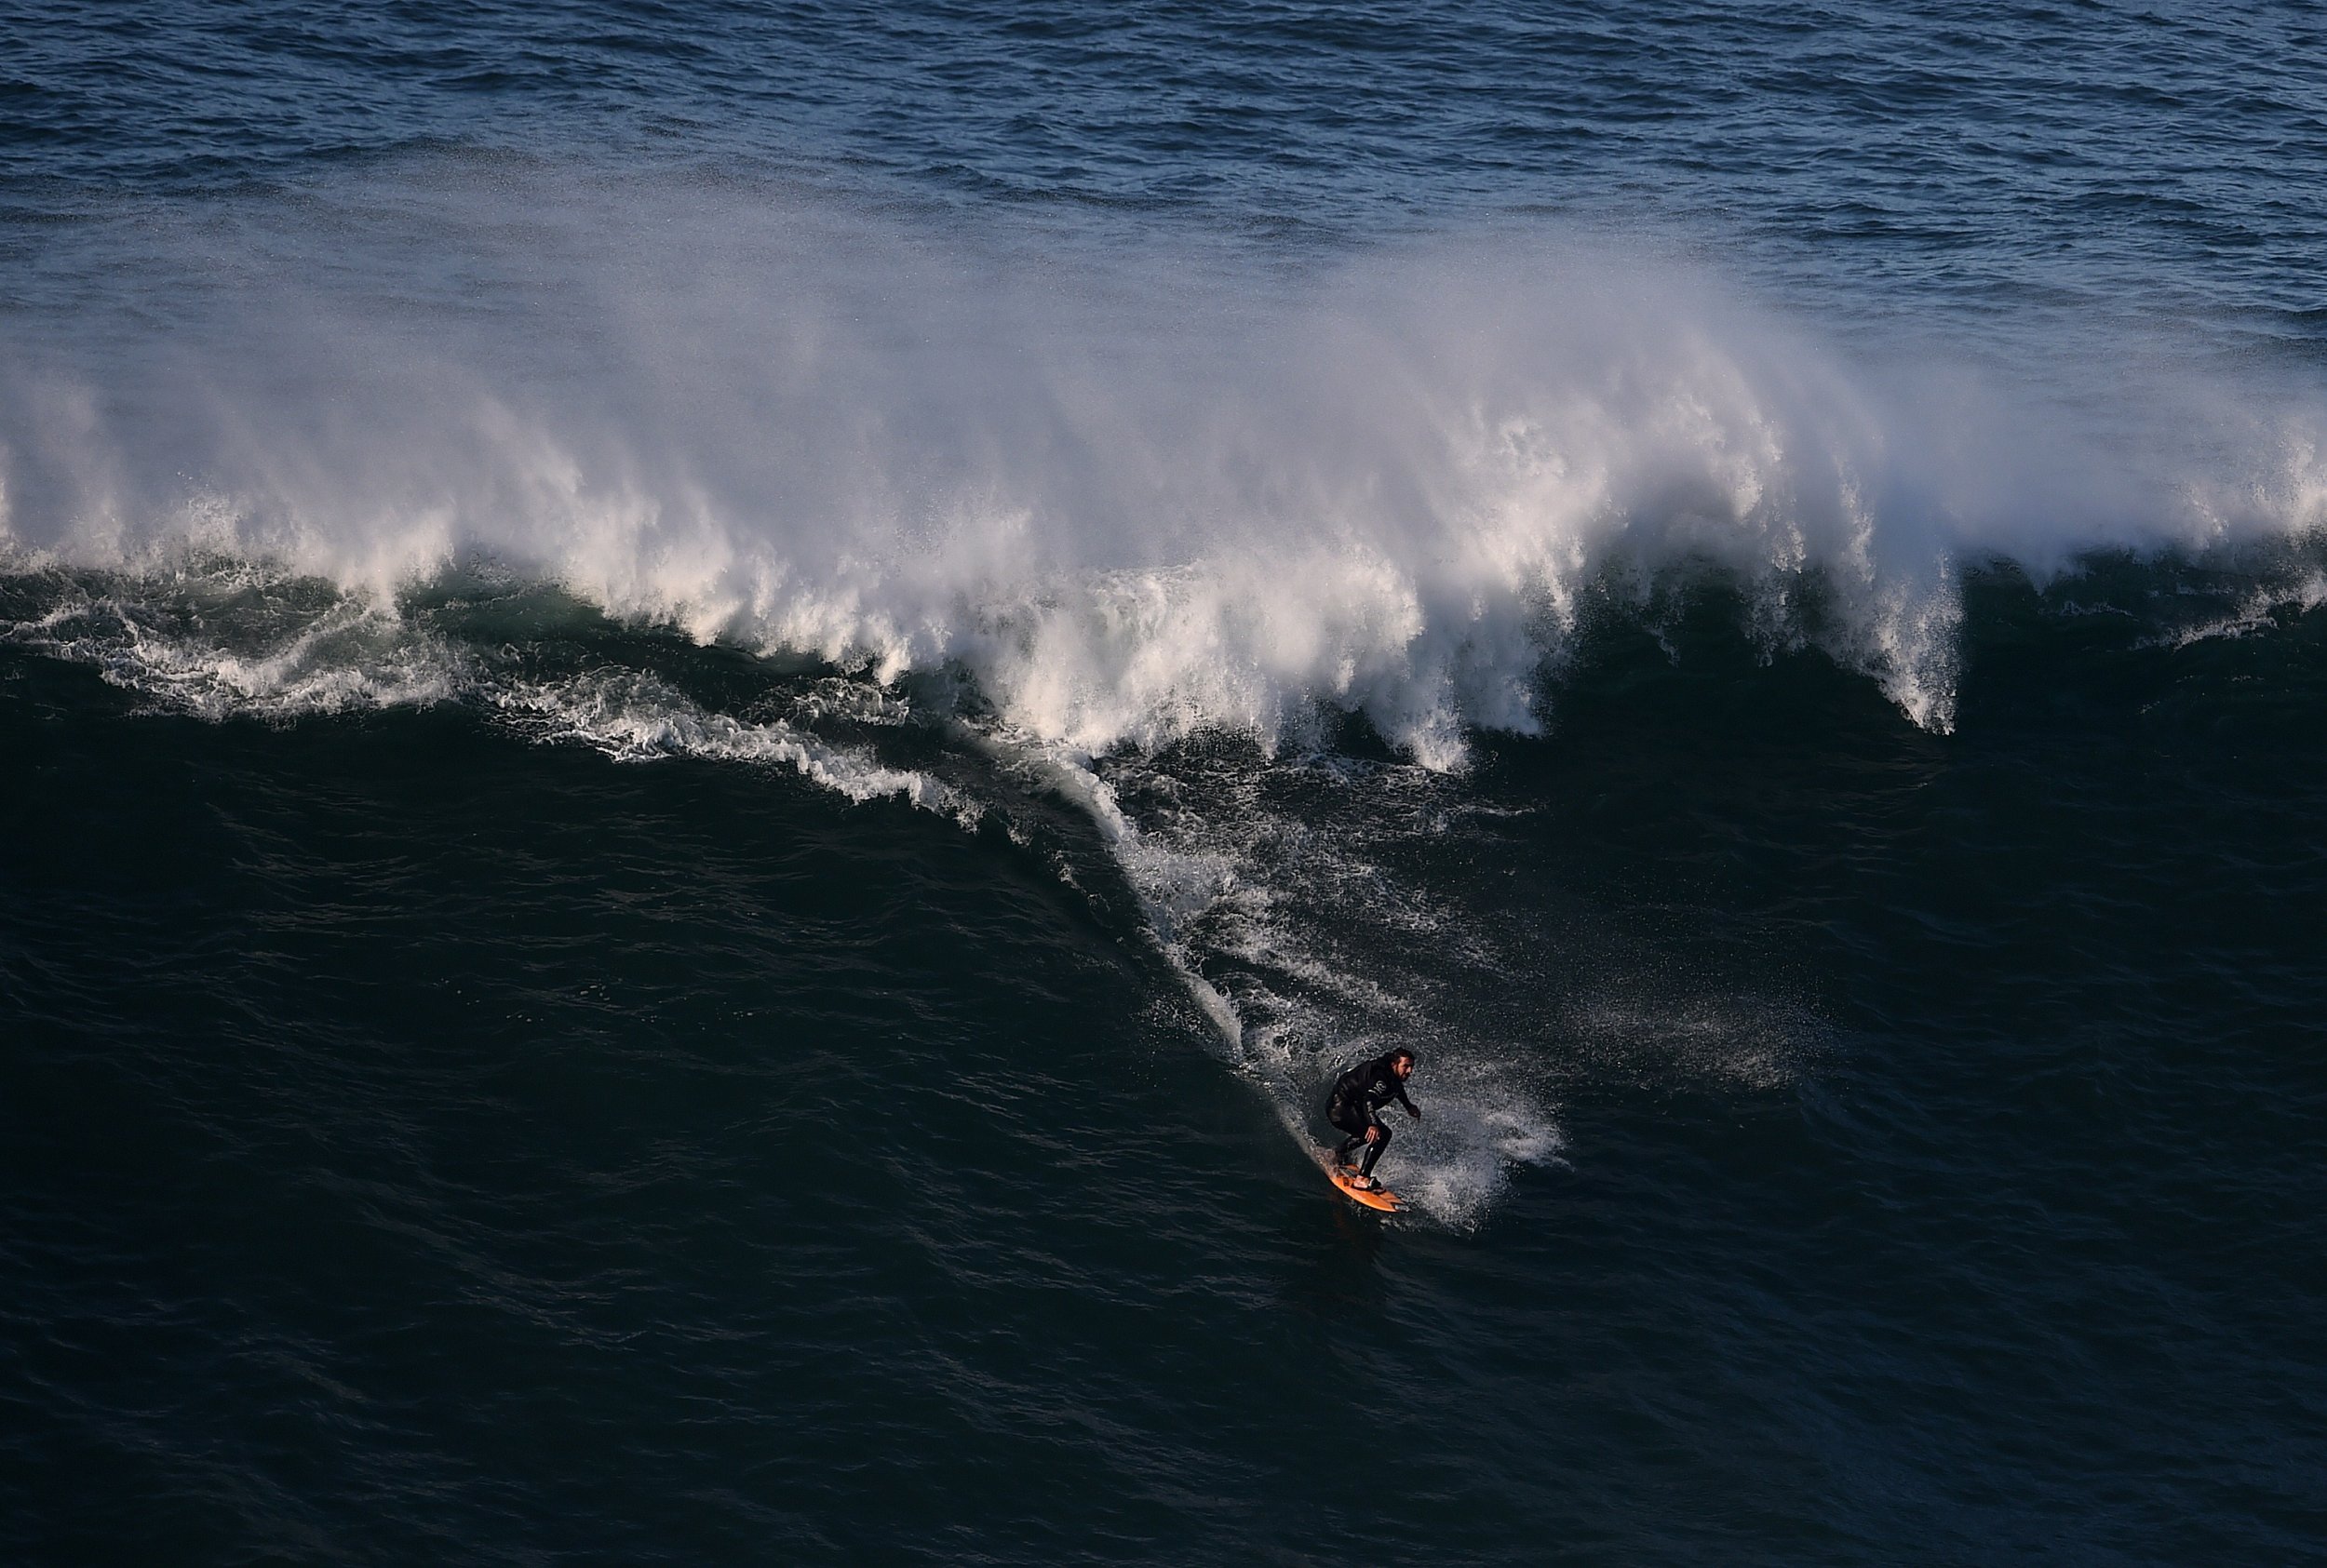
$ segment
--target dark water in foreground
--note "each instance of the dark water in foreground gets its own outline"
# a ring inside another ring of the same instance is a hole
[[[1383,1224],[1337,1205],[1244,1080],[1189,1041],[1201,1026],[1157,960],[1029,849],[884,800],[854,806],[785,772],[684,759],[625,768],[578,746],[529,747],[458,708],[267,725],[148,716],[81,668],[12,656],[2,685],[10,836],[7,1471],[39,1487],[7,1527],[20,1561],[1326,1560],[1376,1549],[1397,1561],[2297,1561],[2315,1545],[2321,1445],[2320,896],[2327,888],[2320,621],[2163,650],[1997,583],[1977,596],[1961,731],[1928,737],[1814,654],[1755,669],[1710,618],[1678,660],[1616,637],[1567,691],[1555,741],[1496,743],[1453,794],[1503,814],[1411,848],[1407,875],[1459,888],[1519,956],[1468,985],[1519,1023],[1508,1047],[1546,1081],[1565,1144],[1467,1229]],[[1101,858],[1063,810],[1046,828],[1085,867]]]
[[[0,29],[0,1561],[33,1563],[2296,1563],[2327,1552],[2327,552],[2315,151],[2327,126],[2316,16],[2293,5],[2169,17],[2110,7],[1381,10],[403,6],[349,21],[280,9],[10,7]],[[1385,1173],[1415,1204],[1388,1222],[1339,1201],[1309,1161],[1332,1070],[1398,1041],[1423,1058]]]

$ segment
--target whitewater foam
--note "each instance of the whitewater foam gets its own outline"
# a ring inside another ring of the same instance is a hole
[[[47,573],[54,603],[26,618],[0,621],[0,641],[94,667],[106,681],[149,699],[156,709],[216,721],[239,717],[281,722],[367,710],[468,703],[537,742],[584,744],[620,762],[678,757],[781,766],[856,803],[892,796],[975,827],[983,809],[946,784],[918,771],[883,765],[864,749],[831,742],[778,718],[753,721],[708,710],[649,671],[606,666],[545,677],[526,675],[521,659],[460,644],[397,602],[276,577],[230,562],[213,574],[179,570],[164,581],[111,578],[94,588],[67,575]],[[901,699],[877,690],[844,696],[835,689],[862,683],[819,680],[795,705],[809,721],[837,715],[854,723],[896,723]]]
[[[108,682],[152,699],[161,708],[211,719],[243,717],[279,721],[371,708],[427,705],[455,699],[473,679],[467,656],[439,638],[415,634],[396,610],[358,596],[339,596],[275,640],[232,646],[194,629],[204,619],[197,609],[162,610],[134,583],[117,583],[98,593],[73,584],[59,602],[24,620],[0,623],[0,640],[96,667]],[[253,575],[235,569],[226,581],[239,588]]]
[[[657,677],[637,670],[601,670],[554,681],[521,680],[488,687],[480,693],[484,701],[522,730],[545,741],[582,743],[617,761],[637,762],[675,756],[744,763],[777,763],[856,803],[894,796],[974,826],[982,811],[949,786],[919,771],[886,767],[854,749],[834,745],[779,720],[754,722],[706,710]]]
[[[1566,650],[1591,584],[1709,565],[1742,583],[1769,646],[1812,641],[1873,677],[1918,725],[1952,723],[1958,571],[1992,553],[2051,570],[2080,544],[2193,544],[2317,524],[2321,422],[2274,398],[2268,419],[2220,387],[2118,386],[2105,422],[1909,350],[1849,355],[1739,299],[1705,273],[1547,239],[1384,252],[1285,277],[1203,255],[1029,249],[1005,234],[928,235],[845,211],[644,192],[539,173],[479,188],[422,169],[393,177],[395,202],[343,192],[330,267],[303,268],[316,204],[236,212],[248,251],[224,267],[189,238],[175,331],[91,330],[78,349],[0,345],[0,533],[66,566],[126,571],[177,548],[265,561],[384,601],[466,556],[499,558],[625,617],[892,678],[957,665],[1011,729],[1091,755],[1222,729],[1296,738],[1321,705],[1359,713],[1427,767],[1459,768],[1471,728],[1536,730],[1538,675]],[[461,262],[457,298],[436,286],[449,257]],[[168,264],[168,224],[140,231]]]

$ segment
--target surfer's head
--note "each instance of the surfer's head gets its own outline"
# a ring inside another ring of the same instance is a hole
[[[1392,1069],[1401,1080],[1410,1076],[1416,1062],[1415,1052],[1409,1049],[1401,1048],[1391,1053],[1390,1064]]]

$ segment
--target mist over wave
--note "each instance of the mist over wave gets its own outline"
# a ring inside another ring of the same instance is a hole
[[[677,623],[697,638],[809,654],[878,677],[957,665],[1012,729],[1089,754],[1225,728],[1276,738],[1325,706],[1358,711],[1428,767],[1459,765],[1466,725],[1531,731],[1536,677],[1573,632],[1580,593],[1703,562],[1743,580],[1769,646],[1815,639],[1930,728],[1951,723],[1957,572],[1995,555],[2048,572],[2085,547],[2204,546],[2315,526],[2325,493],[2316,410],[2188,373],[2147,380],[2136,355],[2072,375],[2080,397],[2013,389],[1905,340],[1889,355],[1822,344],[1806,326],[1735,298],[1705,271],[1556,238],[1406,246],[1287,269],[1217,246],[1110,245],[1080,234],[982,231],[739,190],[654,191],[535,174],[398,179],[326,197],[146,222],[123,310],[22,326],[0,382],[6,533],[19,559],[126,571],[173,570],[194,552],[321,577],[378,600],[474,557],[552,581],[618,616]]]

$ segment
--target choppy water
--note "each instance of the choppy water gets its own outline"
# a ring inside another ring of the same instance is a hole
[[[21,1561],[2293,1562],[2320,1553],[2327,1505],[2327,1276],[2317,1260],[2327,1119],[2327,409],[2320,269],[2327,32],[2311,7],[610,7],[405,6],[350,20],[284,7],[8,7],[0,66],[0,1546]],[[1386,1222],[1333,1199],[1308,1160],[1326,1078],[1395,1040],[1423,1056],[1387,1174],[1415,1206]]]

